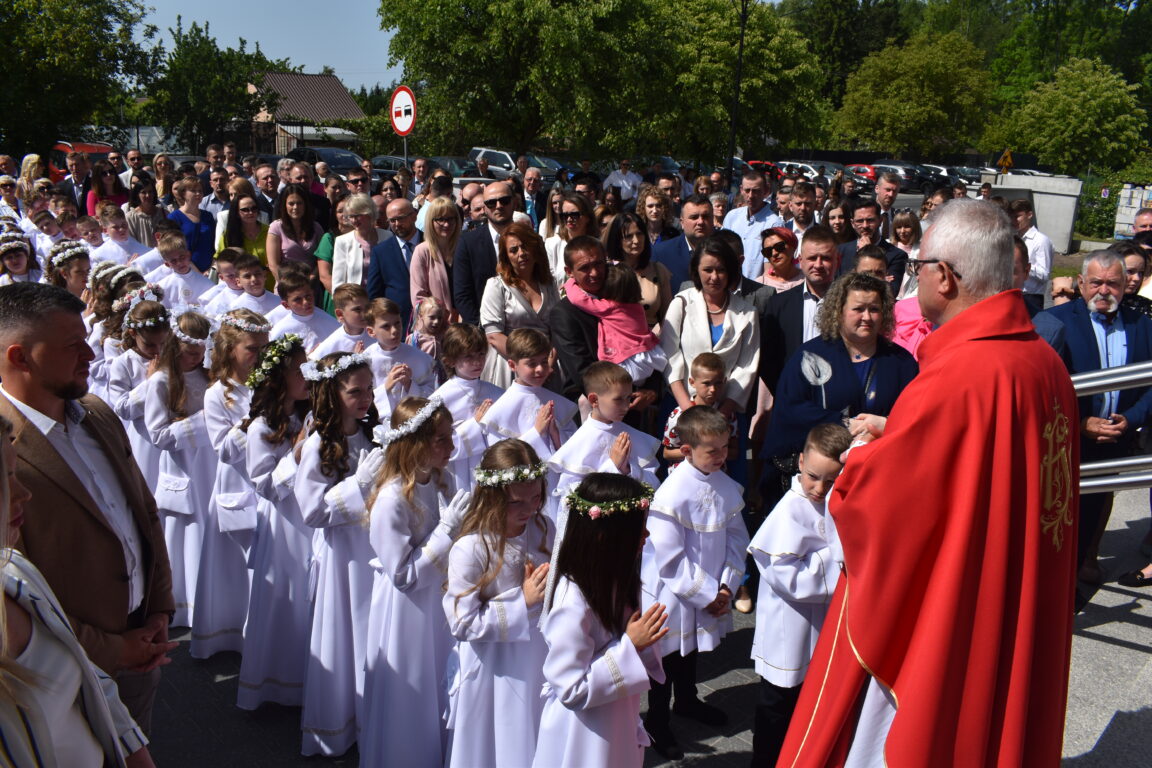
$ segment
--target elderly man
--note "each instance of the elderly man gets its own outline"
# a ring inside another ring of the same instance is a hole
[[[486,225],[477,227],[462,234],[459,240],[453,264],[453,297],[455,306],[461,317],[462,322],[479,325],[479,306],[487,280],[496,274],[497,249],[496,244],[499,237],[513,220],[514,206],[512,186],[505,182],[493,182],[486,187],[482,194],[473,198],[474,207],[478,196],[483,202],[487,220]]]
[[[685,281],[690,279],[689,266],[693,252],[699,243],[711,236],[715,228],[712,205],[705,195],[693,195],[684,201],[681,207],[680,218],[682,234],[656,244],[652,251],[652,259],[666,267],[671,274],[671,284],[675,290]]]
[[[0,415],[14,423],[13,439],[18,455],[17,476],[34,498],[21,529],[21,549],[46,577],[90,659],[116,679],[123,702],[145,732],[149,729],[152,706],[160,675],[159,667],[169,662],[168,625],[174,610],[168,554],[153,497],[133,458],[128,440],[119,419],[101,399],[87,394],[89,365],[94,356],[86,342],[82,302],[63,289],[38,283],[18,283],[0,288]]]
[[[1078,465],[1075,395],[1059,357],[1035,334],[1019,293],[1012,289],[1012,227],[1002,210],[976,201],[956,200],[938,211],[920,246],[918,299],[925,318],[939,327],[919,347],[920,374],[907,386],[886,422],[876,417],[854,419],[850,429],[861,438],[878,435],[870,444],[852,449],[828,499],[843,566],[778,764],[792,766],[1056,766],[1060,762],[1071,647]]]
[[[473,216],[473,200],[480,199],[479,207],[480,219],[484,219],[483,212],[483,194],[484,185],[477,182],[470,182],[461,187],[458,204],[461,209],[464,222],[466,226],[475,220]]]
[[[1135,309],[1121,306],[1126,279],[1124,259],[1113,251],[1102,250],[1090,253],[1084,260],[1078,283],[1082,299],[1055,306],[1036,316],[1058,320],[1063,327],[1063,339],[1048,339],[1064,359],[1070,373],[1080,373],[1131,364],[1152,361],[1152,321]],[[1081,452],[1085,461],[1115,458],[1132,453],[1136,446],[1137,430],[1152,418],[1152,388],[1143,387],[1103,393],[1079,399]],[[1080,579],[1090,585],[1100,582],[1102,575],[1097,561],[1097,549],[1111,509],[1112,494],[1091,494],[1080,497]]]
[[[270,219],[273,215],[278,193],[277,175],[274,168],[271,164],[264,163],[257,166],[254,170],[255,188],[258,206]]]
[[[1138,233],[1146,231],[1152,231],[1152,208],[1145,207],[1140,209],[1136,214],[1134,220],[1134,233]]]
[[[387,221],[393,236],[383,238],[372,248],[366,278],[366,288],[370,298],[389,298],[400,306],[402,320],[405,328],[409,326],[412,307],[410,291],[410,266],[413,253],[422,240],[422,233],[416,227],[416,211],[411,202],[404,197],[389,202],[386,208]]]
[[[546,217],[548,192],[543,189],[542,175],[540,169],[535,167],[528,167],[524,174],[524,211],[531,218],[533,229],[538,228],[541,220]]]
[[[764,262],[761,233],[766,229],[784,225],[783,219],[771,211],[766,202],[769,192],[766,178],[761,171],[749,170],[743,175],[740,189],[743,205],[728,212],[723,221],[723,228],[736,232],[740,236],[744,246],[743,275],[751,279],[757,279],[763,272]]]

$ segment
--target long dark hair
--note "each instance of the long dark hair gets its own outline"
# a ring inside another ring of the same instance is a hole
[[[612,261],[627,262],[622,249],[622,244],[625,227],[629,224],[635,224],[640,232],[643,243],[643,250],[633,268],[639,271],[647,268],[651,258],[651,245],[646,233],[645,224],[637,214],[631,211],[625,211],[615,215],[603,239],[608,260]]]
[[[311,382],[312,409],[314,418],[312,430],[321,434],[320,456],[321,460],[321,471],[325,476],[338,480],[348,475],[350,469],[347,440],[343,430],[342,408],[339,399],[339,386],[354,373],[368,368],[367,362],[350,365],[334,377]],[[380,423],[377,409],[374,403],[369,409],[367,417],[359,423],[364,436],[371,439],[373,428]],[[324,356],[317,362],[322,370],[326,370],[351,353],[338,352]]]
[[[618,635],[623,634],[630,614],[640,606],[640,551],[646,523],[646,512],[637,505],[635,509],[601,516],[594,520],[585,513],[571,511],[557,562],[558,576],[566,576],[579,587],[591,609],[603,626]],[[581,482],[576,491],[584,500],[599,503],[631,498],[639,499],[644,488],[636,479],[613,473],[591,473]]]
[[[302,344],[293,344],[267,372],[266,376],[253,388],[249,414],[241,425],[241,430],[247,432],[252,422],[259,417],[263,417],[269,429],[265,439],[270,445],[277,445],[289,438],[289,431],[302,424],[311,406],[310,400],[289,401],[286,372],[290,366],[303,364],[307,359]],[[263,351],[257,366],[267,359]]]
[[[258,208],[258,202],[254,196],[246,194],[240,194],[233,199],[230,204],[225,236],[225,246],[244,249],[244,239],[243,224],[239,209],[243,200],[248,199]]]
[[[304,243],[310,241],[314,233],[314,221],[315,213],[310,192],[305,186],[298,184],[287,184],[276,200],[274,219],[280,221],[285,234],[297,242]],[[301,221],[301,231],[297,231],[295,223],[287,213],[286,206],[288,197],[294,194],[302,198],[304,205],[304,214]]]

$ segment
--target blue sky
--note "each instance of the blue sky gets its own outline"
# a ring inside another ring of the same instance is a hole
[[[401,74],[401,67],[387,68],[389,34],[380,30],[377,13],[378,3],[371,0],[353,0],[336,4],[320,3],[288,3],[265,0],[202,0],[192,3],[173,0],[143,0],[152,10],[145,20],[157,27],[167,50],[172,48],[168,28],[175,28],[177,15],[181,15],[185,28],[193,22],[210,22],[210,32],[221,47],[236,47],[243,36],[251,49],[258,41],[262,51],[271,58],[287,58],[295,65],[303,65],[305,73],[317,73],[326,65],[331,66],[348,88],[370,87],[377,83],[386,86]]]

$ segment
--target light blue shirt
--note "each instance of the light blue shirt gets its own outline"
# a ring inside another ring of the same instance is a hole
[[[1097,342],[1102,370],[1127,364],[1127,341],[1121,316],[1118,311],[1109,322],[1106,315],[1093,311],[1090,316]],[[1107,418],[1118,411],[1119,390],[1103,393],[1101,409],[1097,415],[1102,418]]]
[[[742,238],[744,251],[743,275],[751,279],[758,279],[763,273],[765,260],[762,253],[762,234],[764,230],[779,226],[784,226],[785,221],[766,204],[755,214],[750,216],[748,206],[736,208],[728,212],[723,221],[723,228],[733,231]]]

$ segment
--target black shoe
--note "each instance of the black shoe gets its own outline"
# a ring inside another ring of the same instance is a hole
[[[727,715],[719,708],[709,705],[698,699],[693,699],[686,701],[676,701],[672,708],[672,712],[680,716],[695,720],[709,726],[718,727],[724,726],[728,721]]]
[[[1145,576],[1141,570],[1136,570],[1129,573],[1124,574],[1117,579],[1117,583],[1123,586],[1130,587],[1143,587],[1152,586],[1152,578]]]
[[[684,751],[677,742],[668,724],[657,725],[645,723],[645,728],[651,740],[651,747],[662,757],[668,760],[675,761],[681,760],[684,756]]]

